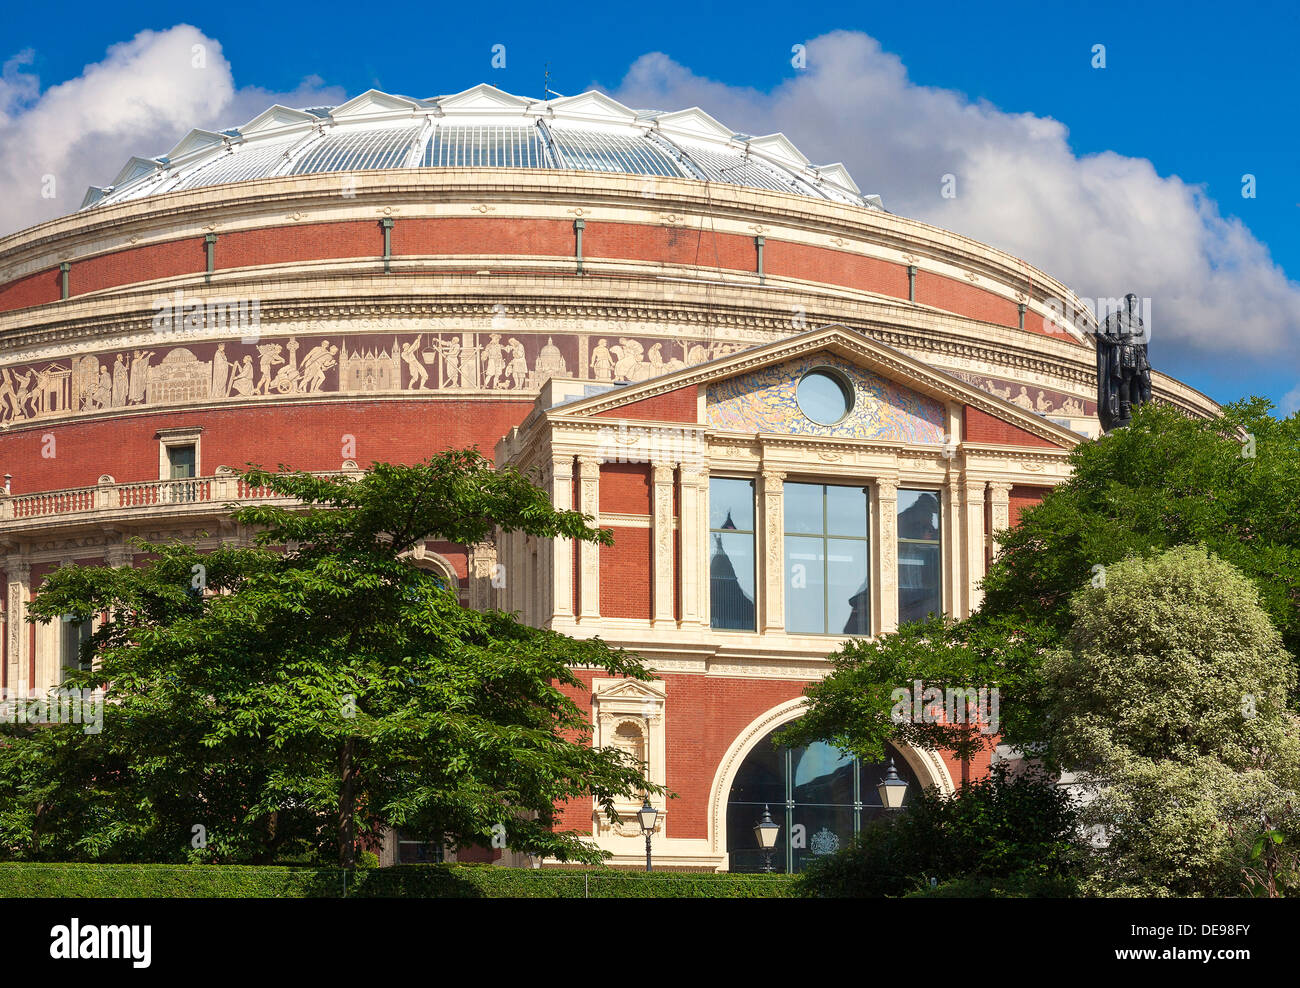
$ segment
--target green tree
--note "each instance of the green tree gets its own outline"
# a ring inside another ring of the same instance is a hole
[[[1074,828],[1075,813],[1065,792],[1054,784],[1054,780],[1038,770],[1012,771],[1007,762],[1000,762],[986,778],[971,782],[950,799],[930,788],[911,797],[905,812],[891,813],[870,822],[849,846],[836,854],[810,862],[799,883],[804,895],[831,897],[896,896],[922,890],[932,881],[945,882],[957,879],[1014,879],[1032,885],[1035,880],[1069,879],[1077,870],[1081,854]],[[1054,895],[1064,894],[1061,884],[1046,882]]]
[[[1051,750],[1067,769],[1085,772],[1085,787],[1095,795],[1082,814],[1083,823],[1096,827],[1104,842],[1093,890],[1113,894],[1222,895],[1241,891],[1243,843],[1257,838],[1263,818],[1286,818],[1300,788],[1300,733],[1288,702],[1296,684],[1295,666],[1261,605],[1254,584],[1230,564],[1201,547],[1182,546],[1151,557],[1134,557],[1107,568],[1105,585],[1078,590],[1071,603],[1073,620],[1064,648],[1050,655],[1043,665],[1045,717]]]
[[[1153,403],[1140,408],[1131,425],[1079,446],[1071,453],[1072,476],[1021,516],[1017,526],[999,537],[1003,549],[986,576],[981,613],[1045,623],[1062,635],[1071,625],[1070,599],[1076,590],[1098,578],[1100,570],[1129,556],[1147,554],[1184,544],[1202,544],[1235,566],[1253,582],[1265,609],[1292,655],[1300,654],[1300,412],[1285,419],[1274,418],[1268,401],[1256,398],[1226,406],[1222,418],[1189,418],[1170,407]]]
[[[950,750],[965,761],[997,743],[1000,738],[1039,737],[1037,694],[1042,685],[1038,667],[1054,639],[1048,629],[1007,619],[958,622],[936,619],[903,627],[897,634],[847,641],[831,658],[831,674],[806,688],[809,711],[782,731],[778,742],[795,746],[822,739],[872,762],[884,758],[886,741],[934,750]],[[915,717],[917,692],[933,688],[944,693],[940,711],[929,703],[922,704],[922,717]],[[959,700],[948,707],[948,690],[976,700],[969,707]],[[978,703],[981,689],[986,701]]]
[[[251,470],[245,480],[306,506],[261,504],[234,511],[234,521],[258,533],[253,546],[226,545],[204,554],[185,544],[142,545],[152,560],[136,569],[66,567],[50,575],[30,607],[37,621],[107,612],[111,616],[86,647],[99,663],[75,681],[108,689],[102,732],[88,735],[76,724],[11,731],[0,756],[0,838],[15,855],[138,860],[263,860],[296,848],[335,849],[340,865],[352,867],[360,847],[384,824],[433,842],[497,844],[563,860],[596,861],[603,855],[579,834],[556,829],[558,805],[592,798],[611,817],[615,799],[664,791],[644,780],[640,765],[616,750],[591,748],[588,717],[574,699],[583,689],[578,666],[643,680],[651,675],[635,656],[596,640],[579,640],[522,625],[507,613],[465,610],[435,574],[412,563],[408,551],[431,540],[474,545],[501,531],[610,544],[611,536],[577,512],[554,510],[543,492],[514,470],[495,470],[478,453],[450,451],[413,466],[377,465],[361,479]],[[206,830],[206,848],[194,849],[194,827]]]
[[[1042,667],[1047,649],[1059,645],[1074,620],[1069,601],[1078,589],[1103,581],[1108,567],[1132,555],[1154,554],[1176,545],[1201,542],[1250,578],[1268,617],[1282,633],[1282,643],[1293,655],[1300,644],[1300,413],[1279,421],[1262,398],[1229,405],[1220,419],[1192,419],[1162,404],[1143,405],[1130,425],[1071,452],[1072,477],[1021,516],[1017,527],[998,536],[1003,548],[983,583],[985,594],[980,611],[964,621],[905,628],[872,641],[849,640],[834,657],[831,675],[809,688],[810,713],[786,732],[787,744],[827,739],[867,757],[878,757],[886,740],[965,751],[977,749],[982,737],[943,726],[896,723],[892,717],[894,691],[919,679],[927,686],[964,688],[996,685],[1000,690],[1002,740],[1048,758]]]

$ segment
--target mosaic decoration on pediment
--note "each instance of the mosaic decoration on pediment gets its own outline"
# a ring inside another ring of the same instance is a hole
[[[1091,417],[1097,414],[1096,402],[1050,389],[985,376],[963,371],[949,370],[949,374],[978,388],[1030,411],[1046,416],[1071,417]]]
[[[817,353],[709,384],[707,397],[709,422],[712,428],[734,432],[754,432],[868,439],[939,445],[944,442],[946,415],[944,404],[831,354]],[[804,374],[815,367],[831,367],[841,372],[853,386],[854,404],[845,419],[833,425],[822,425],[804,416],[797,403],[797,387]]]
[[[297,395],[436,394],[531,397],[553,376],[617,383],[641,381],[744,350],[753,343],[694,338],[468,331],[329,335],[318,333],[246,341],[188,341],[183,334],[161,334],[147,346],[0,367],[0,425],[109,410],[255,400]]]

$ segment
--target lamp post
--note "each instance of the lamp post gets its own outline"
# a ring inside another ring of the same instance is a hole
[[[643,806],[636,812],[646,843],[646,869],[647,873],[652,870],[651,849],[651,837],[654,830],[658,812],[650,803],[647,794],[643,797]]]
[[[891,755],[884,778],[877,786],[882,805],[888,810],[896,810],[901,808],[908,785],[907,781],[901,778],[898,773]]]
[[[772,852],[775,846],[781,826],[772,819],[769,806],[765,804],[764,813],[753,829],[759,846],[764,853],[764,873],[771,873],[773,869],[771,865]]]

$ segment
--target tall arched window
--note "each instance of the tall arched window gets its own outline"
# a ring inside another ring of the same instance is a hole
[[[869,764],[820,741],[805,747],[775,747],[772,731],[755,746],[744,761],[729,791],[726,824],[730,871],[757,872],[765,870],[766,856],[759,848],[753,830],[767,807],[781,830],[770,862],[773,872],[799,872],[811,857],[830,854],[845,846],[867,821],[886,812],[876,790],[886,771],[887,763]],[[890,748],[896,771],[910,785],[904,805],[920,789],[917,777],[899,751]]]

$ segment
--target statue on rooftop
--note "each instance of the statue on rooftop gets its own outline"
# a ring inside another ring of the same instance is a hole
[[[1125,295],[1123,307],[1110,313],[1102,320],[1096,333],[1098,381],[1098,414],[1104,433],[1128,425],[1131,419],[1133,409],[1151,400],[1150,366],[1147,354],[1149,333],[1138,313],[1140,299],[1134,294]]]

